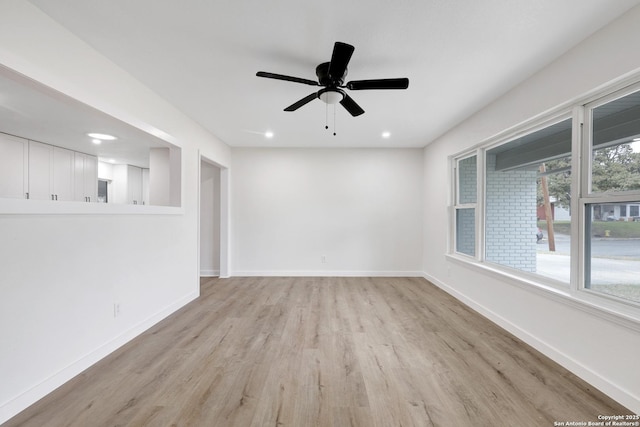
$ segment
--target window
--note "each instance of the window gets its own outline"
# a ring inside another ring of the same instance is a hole
[[[596,220],[597,212],[607,212],[611,205],[593,204],[588,204],[587,208],[586,233],[587,260],[585,272],[585,287],[597,292],[633,301],[640,302],[640,234],[640,222],[621,221],[614,219]]]
[[[589,148],[592,154],[588,181],[591,187],[588,196],[583,199],[585,212],[585,276],[584,287],[598,293],[640,303],[640,222],[636,221],[640,199],[640,90],[634,92],[620,92],[586,106],[587,110],[588,138]]]
[[[537,273],[569,284],[570,262],[570,239],[571,157],[571,119],[566,119],[497,146],[486,151],[485,245],[485,260],[527,273]]]
[[[592,152],[591,177],[591,193],[610,193],[634,190],[640,190],[640,91],[638,91],[590,109],[591,125],[590,137]]]
[[[471,256],[475,256],[476,252],[476,241],[475,214],[477,198],[477,156],[475,155],[457,160],[456,170],[457,172],[457,180],[455,226],[455,248],[456,252]]]
[[[640,308],[640,81],[626,88],[572,107],[571,112],[560,113],[500,139],[491,140],[475,149],[472,156],[468,151],[453,159],[455,192],[451,222],[453,253],[472,256],[477,264],[490,266],[494,270],[541,285],[539,289],[549,290],[549,286],[572,291],[562,294],[570,298],[592,302],[600,300],[600,305],[609,309],[617,306],[623,312],[629,304]]]

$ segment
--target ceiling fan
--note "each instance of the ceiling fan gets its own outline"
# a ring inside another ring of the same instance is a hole
[[[323,62],[315,68],[318,81],[284,75],[261,71],[257,72],[258,77],[270,78],[315,86],[322,86],[323,88],[303,98],[284,109],[284,111],[294,111],[317,98],[328,104],[340,103],[352,116],[359,116],[365,112],[343,89],[356,90],[389,89],[407,89],[409,84],[409,78],[399,78],[350,81],[343,85],[347,72],[347,66],[355,49],[352,45],[336,41],[330,62]]]

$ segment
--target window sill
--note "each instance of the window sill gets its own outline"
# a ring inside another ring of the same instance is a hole
[[[446,254],[447,260],[493,277],[505,283],[554,300],[571,307],[579,309],[588,313],[638,332],[640,332],[640,308],[632,303],[628,304],[610,299],[588,290],[573,290],[568,287],[560,287],[556,284],[544,283],[544,277],[540,276],[540,280],[520,276],[509,271],[503,270],[496,266],[487,264],[467,257],[463,257],[455,254]]]
[[[38,215],[76,214],[89,215],[93,214],[108,215],[122,215],[120,214],[135,215],[177,215],[184,214],[184,209],[181,207],[119,204],[99,203],[90,203],[67,201],[34,200],[18,199],[0,199],[0,215],[26,215],[33,214]]]

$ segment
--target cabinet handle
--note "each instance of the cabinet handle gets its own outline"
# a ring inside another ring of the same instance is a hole
[[[26,194],[26,199],[29,199],[29,193],[28,192],[24,193]]]
[[[91,199],[89,195],[87,198],[88,200],[86,201],[91,202]]]
[[[58,196],[56,193],[55,198],[56,202],[58,200]]]
[[[52,201],[56,199],[55,198],[53,194],[52,193],[51,198]]]

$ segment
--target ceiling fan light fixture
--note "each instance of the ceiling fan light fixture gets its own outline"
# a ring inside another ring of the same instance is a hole
[[[319,64],[316,68],[317,81],[291,76],[261,71],[257,72],[255,76],[298,83],[307,85],[324,87],[320,91],[312,93],[288,106],[283,111],[290,112],[295,111],[317,98],[326,104],[335,104],[340,103],[352,117],[360,116],[365,112],[343,89],[355,90],[396,89],[407,89],[409,84],[409,78],[403,78],[356,80],[344,83],[349,63],[355,48],[349,44],[337,41],[334,46],[330,61]]]
[[[318,94],[318,98],[327,104],[336,104],[342,101],[345,95],[344,92],[338,89],[328,88],[329,89],[321,90]]]

